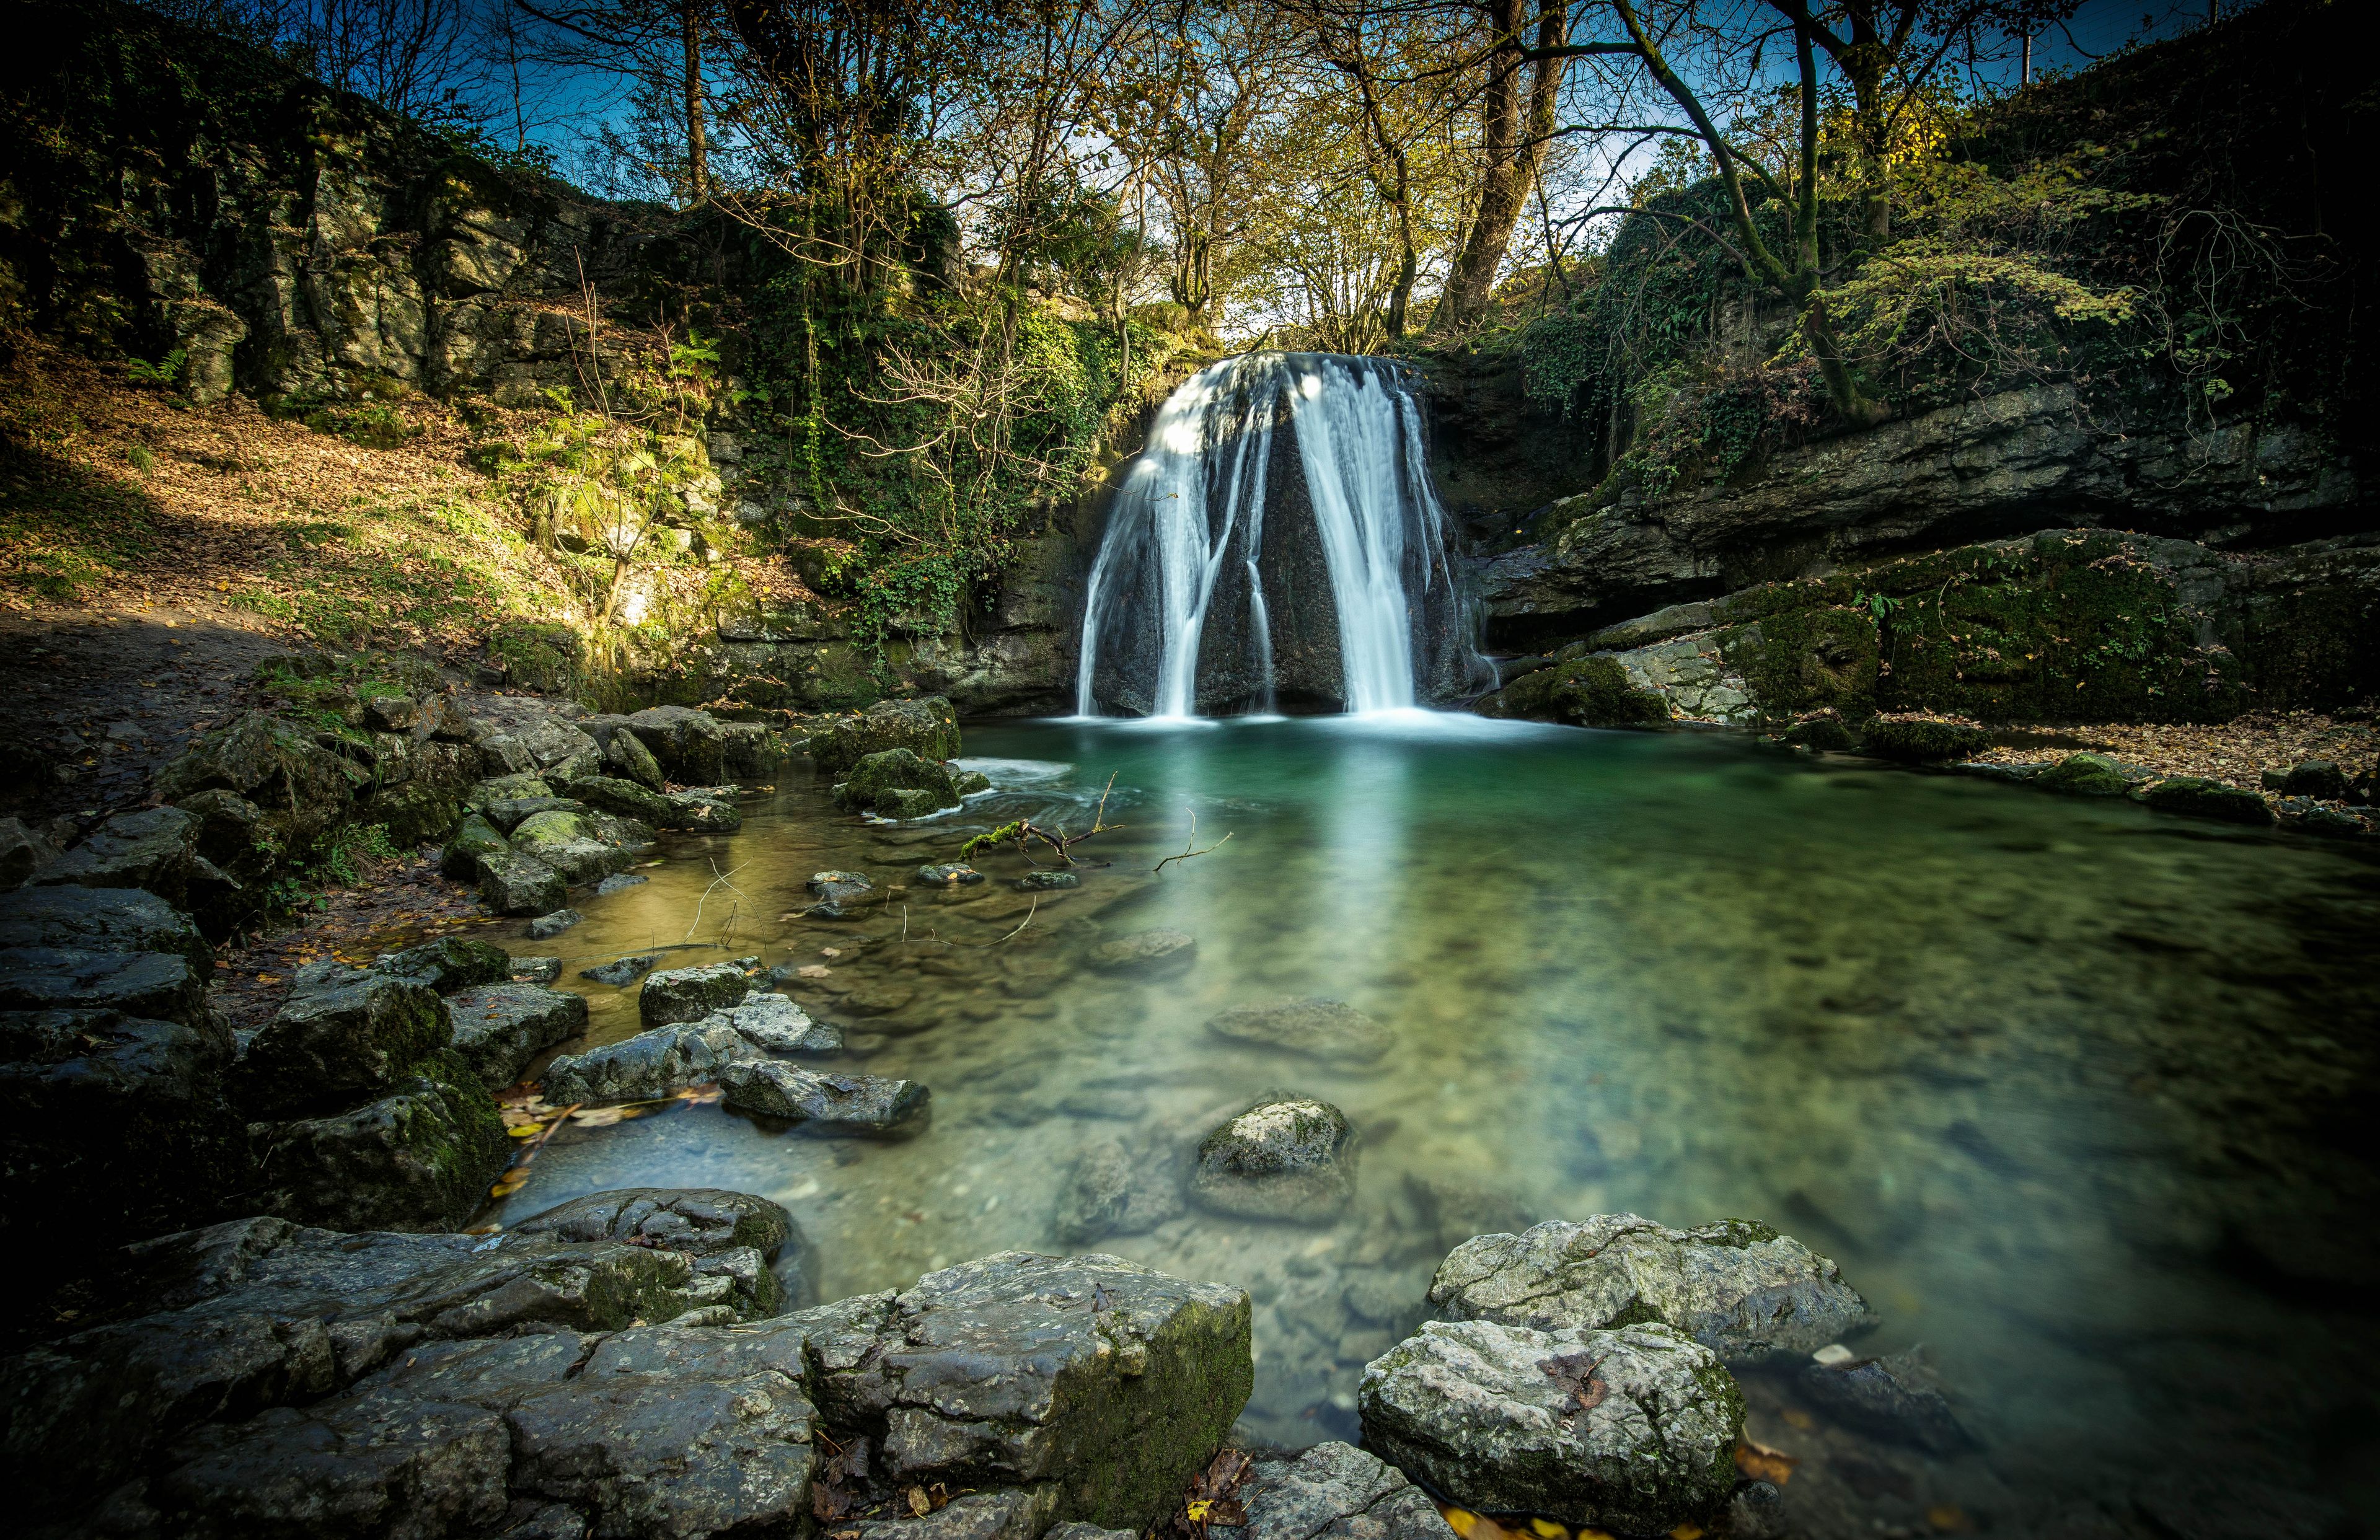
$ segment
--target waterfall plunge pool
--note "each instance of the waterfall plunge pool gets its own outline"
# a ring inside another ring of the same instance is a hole
[[[2223,1533],[2355,1534],[2376,1526],[2365,1480],[2375,1464],[2372,1097],[2380,1053],[2380,864],[2367,849],[2176,819],[2133,806],[1772,750],[1727,734],[1597,733],[1402,712],[1177,726],[1110,721],[978,723],[966,737],[1002,789],[922,824],[862,824],[799,778],[748,802],[742,833],[678,843],[647,885],[584,903],[585,924],[516,952],[564,955],[601,1042],[636,1031],[635,991],[590,985],[576,970],[626,952],[681,943],[714,870],[735,873],[732,931],[714,891],[697,935],[663,966],[748,954],[828,970],[787,987],[813,1013],[857,1034],[844,1066],[924,1081],[934,1093],[931,1128],[903,1144],[803,1137],[703,1105],[557,1136],[497,1217],[514,1220],[587,1192],[637,1184],[735,1187],[783,1202],[805,1232],[815,1299],[903,1286],[929,1268],[1008,1248],[1106,1252],[1252,1291],[1258,1369],[1244,1431],[1281,1445],[1355,1437],[1360,1367],[1413,1326],[1443,1253],[1471,1233],[1621,1209],[1682,1227],[1732,1215],[1765,1219],[1836,1259],[1883,1317],[1863,1353],[1925,1345],[1980,1447],[1948,1458],[1867,1437],[1798,1398],[1791,1374],[1742,1373],[1752,1437],[1800,1459],[1788,1498],[1808,1534],[1972,1526],[2012,1534],[2101,1534],[2091,1515],[2237,1514]],[[1180,1198],[1196,1140],[1267,1089],[1307,1092],[1342,1107],[1362,1134],[1355,1201],[1327,1225],[1240,1220]],[[1083,827],[1111,775],[1110,832],[1080,847],[1082,887],[1039,897],[1013,890],[1014,855],[980,857],[984,885],[934,891],[914,875],[992,823],[1023,815]],[[1206,1025],[1224,1009],[1286,995],[1345,1000],[1396,1034],[1378,1063],[1355,1069],[1226,1041]],[[1117,1141],[1174,1209],[1150,1231],[1068,1239],[1055,1209],[1084,1149]],[[1153,982],[1089,968],[1095,941],[1158,926],[1196,936],[1195,965]],[[810,872],[859,869],[887,892],[861,920],[795,918]]]

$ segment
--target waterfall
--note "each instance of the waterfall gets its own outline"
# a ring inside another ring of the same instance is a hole
[[[1463,689],[1477,668],[1446,555],[1447,520],[1427,474],[1420,404],[1399,367],[1383,360],[1330,355],[1262,353],[1225,360],[1198,371],[1162,405],[1145,449],[1121,486],[1088,582],[1077,690],[1078,714],[1099,715],[1102,703],[1159,717],[1190,717],[1218,706],[1269,711],[1281,693],[1372,712]]]

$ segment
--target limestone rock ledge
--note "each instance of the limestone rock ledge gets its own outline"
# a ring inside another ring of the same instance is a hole
[[[1141,1531],[1160,1519],[1225,1438],[1253,1384],[1249,1297],[1239,1289],[1175,1279],[1113,1257],[1005,1253],[924,1276],[912,1289],[766,1318],[753,1275],[778,1227],[735,1194],[638,1192],[616,1214],[583,1199],[571,1213],[500,1236],[344,1234],[255,1218],[149,1242],[128,1252],[112,1319],[0,1363],[0,1469],[19,1494],[24,1533],[43,1535],[667,1535],[808,1532],[819,1484],[849,1513],[939,1485],[1027,1535],[1065,1522]],[[822,1445],[847,1454],[825,1470]]]

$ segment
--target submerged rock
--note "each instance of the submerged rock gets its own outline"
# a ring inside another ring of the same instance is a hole
[[[1080,878],[1075,872],[1062,870],[1036,870],[1014,879],[1010,885],[1016,890],[1026,891],[1046,891],[1074,889],[1080,887]]]
[[[564,908],[532,919],[528,928],[528,935],[532,940],[547,940],[570,928],[582,922],[584,916],[575,909]]]
[[[1429,1497],[1392,1465],[1341,1441],[1317,1445],[1290,1457],[1259,1461],[1249,1469],[1236,1495],[1246,1514],[1246,1523],[1234,1531],[1234,1540],[1452,1540],[1454,1533]]]
[[[598,966],[581,970],[580,976],[596,982],[616,987],[624,987],[649,972],[662,958],[658,952],[624,957]]]
[[[545,1100],[555,1105],[612,1102],[664,1097],[686,1087],[715,1082],[728,1064],[760,1052],[725,1022],[708,1020],[698,1024],[669,1025],[649,1030],[625,1040],[553,1060],[540,1079],[540,1092]]]
[[[1840,1420],[1876,1436],[1917,1446],[1937,1453],[1956,1453],[1972,1444],[1919,1347],[1905,1352],[1878,1359],[1856,1359],[1837,1364],[1813,1363],[1805,1367],[1797,1381],[1810,1399]]]
[[[874,885],[862,874],[847,871],[832,870],[814,873],[806,884],[818,900],[806,913],[813,916],[829,919],[853,917],[865,899],[874,892]]]
[[[1208,1020],[1208,1030],[1224,1038],[1317,1058],[1361,1063],[1376,1062],[1394,1046],[1395,1035],[1366,1015],[1339,1001],[1316,999],[1291,999],[1234,1008]]]
[[[457,992],[447,1000],[455,1049],[490,1089],[498,1089],[514,1085],[540,1051],[584,1033],[588,1020],[588,1005],[582,996],[533,984],[507,982],[478,986]]]
[[[1157,928],[1123,936],[1094,945],[1090,952],[1091,965],[1103,971],[1156,975],[1177,973],[1187,968],[1196,961],[1197,943],[1194,936],[1177,929]]]
[[[1354,1131],[1338,1108],[1312,1097],[1288,1097],[1261,1099],[1207,1135],[1200,1145],[1190,1185],[1192,1196],[1208,1207],[1254,1218],[1312,1220],[1337,1218],[1354,1196],[1358,1146]]]
[[[1433,1322],[1366,1366],[1357,1399],[1366,1446],[1463,1507],[1495,1512],[1524,1512],[1630,1533],[1662,1533],[1706,1516],[1726,1500],[1737,1481],[1733,1453],[1743,1422],[1742,1399],[1711,1352],[1665,1325],[1545,1332],[1483,1321]]]
[[[896,1137],[918,1133],[929,1114],[930,1092],[917,1082],[861,1074],[821,1073],[773,1060],[751,1058],[726,1064],[719,1074],[726,1106],[732,1110],[802,1122],[806,1132]]]
[[[1164,1163],[1150,1156],[1133,1152],[1120,1139],[1099,1138],[1086,1144],[1061,1188],[1053,1215],[1053,1231],[1060,1242],[1075,1246],[1108,1237],[1145,1233],[1179,1216],[1184,1207],[1178,1175],[1164,1169]]]
[[[962,886],[978,884],[984,881],[983,875],[963,863],[921,866],[917,874],[919,881],[933,886]]]
[[[654,972],[646,978],[638,998],[639,1018],[649,1026],[698,1021],[725,1008],[741,1002],[750,988],[743,971],[728,964],[719,964]]]
[[[732,787],[692,787],[663,794],[673,812],[667,827],[693,832],[709,833],[733,832],[742,827],[742,814]]]
[[[1428,1301],[1451,1320],[1479,1319],[1539,1328],[1601,1328],[1650,1320],[1674,1327],[1737,1365],[1794,1359],[1875,1325],[1875,1315],[1830,1261],[1763,1224],[1730,1219],[1687,1231],[1673,1231],[1631,1213],[1539,1224],[1521,1233],[1477,1236],[1456,1248],[1437,1269]]]
[[[608,896],[649,882],[650,879],[640,873],[618,873],[605,878],[596,885],[597,896]]]

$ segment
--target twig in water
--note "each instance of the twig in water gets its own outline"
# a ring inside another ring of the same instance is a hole
[[[967,860],[976,851],[1013,842],[1030,863],[1038,866],[1031,855],[1028,843],[1038,839],[1069,867],[1075,864],[1069,852],[1071,846],[1098,834],[1128,827],[1121,824],[1111,826],[1104,824],[1104,812],[1114,780],[1111,772],[1098,805],[1093,828],[1079,834],[1068,835],[1062,826],[1047,831],[1027,820],[1018,820],[969,839],[959,852],[959,860]]]
[[[1160,873],[1165,866],[1174,861],[1203,855],[1218,848],[1232,837],[1232,831],[1204,850],[1193,849],[1197,821],[1195,807],[1188,808],[1190,815],[1190,827],[1184,852],[1161,859],[1152,869],[1152,874]]]
[[[742,865],[724,873],[719,873],[714,858],[710,863],[715,875],[714,880],[698,899],[696,914],[684,940],[690,942],[698,928],[704,906],[710,892],[723,885],[740,899],[747,897],[733,886],[730,879],[743,868]]]

